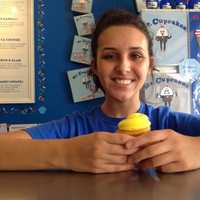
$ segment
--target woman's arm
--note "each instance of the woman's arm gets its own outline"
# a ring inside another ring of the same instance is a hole
[[[0,139],[3,138],[15,138],[18,139],[16,138],[20,139],[18,138],[25,139],[32,139],[30,135],[25,131],[21,130],[17,131],[10,132],[0,133]]]
[[[103,173],[108,172],[118,172],[133,169],[133,165],[127,162],[128,155],[131,155],[136,149],[128,149],[124,146],[126,142],[133,139],[133,137],[128,135],[105,133],[107,132],[95,133],[83,136],[67,139],[39,140],[33,140],[24,132],[16,132],[14,133],[6,133],[6,136],[0,137],[0,170],[56,170],[54,169],[71,170],[81,172]],[[8,136],[9,134],[13,134],[13,136]]]
[[[32,170],[55,169],[64,169],[66,168],[65,164],[64,159],[60,159],[65,157],[63,150],[61,156],[60,154],[62,149],[64,150],[63,146],[66,140],[33,140],[26,136],[29,134],[20,134],[22,133],[16,134],[10,133],[9,132],[10,136],[4,136],[0,137],[0,170]]]

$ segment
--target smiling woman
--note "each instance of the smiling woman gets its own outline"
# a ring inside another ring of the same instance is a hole
[[[105,92],[105,101],[102,106],[103,111],[108,114],[114,110],[122,115],[126,115],[128,113],[123,113],[127,107],[130,113],[136,112],[139,108],[140,103],[139,96],[140,91],[143,85],[149,70],[150,58],[148,51],[148,44],[145,35],[140,31],[136,28],[129,26],[113,26],[106,29],[100,36],[98,40],[98,46],[97,57],[92,67],[93,71],[100,81]],[[121,34],[121,38],[119,41],[119,36],[113,33]],[[135,106],[132,105],[134,101]],[[115,106],[115,109],[111,108]]]
[[[105,99],[102,105],[81,113],[73,113],[59,120],[52,121],[35,127],[26,129],[22,132],[16,132],[0,138],[0,169],[14,170],[63,169],[82,172],[101,173],[106,173],[124,171],[134,169],[136,164],[142,168],[150,168],[155,167],[164,172],[169,172],[186,171],[200,168],[200,159],[199,155],[200,147],[200,118],[189,114],[172,112],[168,107],[161,107],[155,108],[140,101],[140,93],[147,75],[147,74],[153,70],[153,60],[152,41],[145,25],[140,18],[124,10],[110,10],[103,15],[97,24],[92,40],[92,47],[93,59],[91,67],[97,86],[102,87],[105,93]],[[136,137],[125,134],[114,134],[117,130],[118,123],[128,115],[137,112],[143,113],[148,116],[151,123],[151,131],[147,134]]]

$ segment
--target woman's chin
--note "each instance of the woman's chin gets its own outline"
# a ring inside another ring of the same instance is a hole
[[[120,103],[124,103],[127,102],[134,101],[135,97],[134,96],[124,95],[116,95],[114,99]]]

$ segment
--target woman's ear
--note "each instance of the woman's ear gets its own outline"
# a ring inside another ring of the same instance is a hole
[[[91,66],[90,64],[91,68],[92,73],[96,75],[97,73],[96,65],[96,61],[93,59],[91,62]]]

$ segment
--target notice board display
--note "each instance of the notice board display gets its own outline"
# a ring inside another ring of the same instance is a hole
[[[67,74],[68,71],[87,67],[89,66],[83,63],[78,63],[70,60],[73,44],[74,36],[79,32],[83,35],[87,35],[86,29],[81,28],[77,32],[77,24],[85,24],[81,22],[74,23],[80,18],[74,18],[81,14],[72,10],[72,0],[51,1],[43,0],[33,0],[34,20],[33,28],[34,32],[33,36],[34,40],[34,55],[30,57],[35,61],[34,64],[35,80],[34,78],[35,96],[29,103],[21,102],[7,102],[0,104],[0,123],[16,124],[18,123],[23,124],[28,123],[33,124],[42,123],[51,120],[60,118],[75,111],[83,111],[101,103],[103,99],[99,98],[94,100],[90,100],[82,102],[74,103],[69,80]],[[95,20],[99,18],[106,10],[114,8],[119,8],[128,10],[132,12],[136,12],[134,1],[126,0],[123,1],[119,0],[94,0],[88,2],[92,3],[91,12],[93,15]],[[17,4],[21,2],[30,2],[28,1],[21,0],[19,1],[12,1]],[[5,3],[6,1],[1,1]]]

